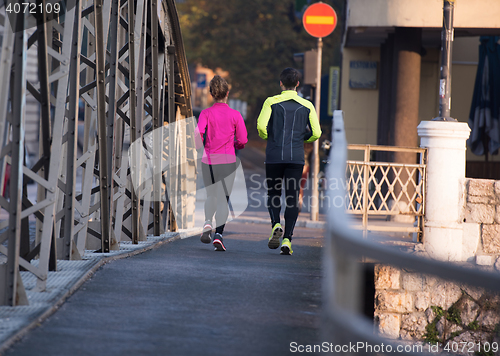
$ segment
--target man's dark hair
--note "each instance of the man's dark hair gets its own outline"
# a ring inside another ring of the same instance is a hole
[[[300,77],[300,74],[296,69],[292,68],[286,68],[281,72],[280,76],[280,80],[285,88],[286,89],[295,89],[296,86],[299,81]]]

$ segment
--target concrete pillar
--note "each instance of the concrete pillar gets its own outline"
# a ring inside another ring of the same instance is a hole
[[[422,28],[407,28],[397,27],[395,31],[394,46],[394,66],[395,74],[393,79],[394,81],[394,145],[401,147],[418,147],[418,138],[413,128],[418,124],[419,118],[420,68],[421,70]],[[416,154],[397,152],[394,155],[394,162],[407,163],[416,163]]]
[[[425,249],[432,258],[445,261],[462,261],[463,226],[460,220],[461,210],[463,203],[463,187],[465,176],[466,147],[465,143],[470,133],[469,126],[465,123],[438,121],[422,121],[417,128],[421,142],[420,146],[428,149],[426,202],[425,211],[424,241]]]

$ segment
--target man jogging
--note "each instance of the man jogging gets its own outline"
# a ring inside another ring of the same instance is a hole
[[[277,249],[280,245],[280,238],[284,237],[281,243],[281,254],[288,255],[292,254],[291,242],[294,228],[299,212],[299,198],[300,184],[304,163],[304,143],[316,141],[321,135],[319,121],[315,109],[312,103],[298,96],[296,91],[299,84],[299,72],[292,68],[285,68],[280,75],[280,86],[282,90],[281,94],[267,98],[263,105],[257,124],[259,136],[267,141],[266,154],[266,178],[268,194],[267,205],[271,219],[272,229],[268,244],[269,249]],[[285,190],[285,199],[286,207],[284,216],[285,220],[285,231],[280,224],[281,196],[283,185]]]

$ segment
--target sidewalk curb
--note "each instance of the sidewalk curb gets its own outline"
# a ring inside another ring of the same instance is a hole
[[[298,227],[314,228],[319,229],[323,229],[327,226],[325,221],[299,220],[297,220],[295,226]],[[257,218],[245,218],[241,216],[233,220],[230,222],[244,223],[267,224],[271,225],[270,224],[270,220],[269,219]]]
[[[79,289],[86,281],[92,277],[99,268],[108,263],[117,260],[134,256],[154,249],[177,240],[195,236],[201,233],[201,228],[194,228],[171,233],[166,233],[160,236],[166,235],[160,240],[152,243],[142,248],[139,248],[131,251],[127,251],[109,256],[102,256],[72,285],[51,305],[49,306],[26,325],[22,326],[10,336],[7,337],[0,345],[0,355],[2,355],[12,346],[21,339],[31,330],[38,326],[59,309],[71,295]],[[9,307],[13,309],[18,307]]]

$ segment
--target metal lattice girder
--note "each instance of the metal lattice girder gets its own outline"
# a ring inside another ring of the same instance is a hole
[[[137,102],[136,93],[136,62],[135,51],[136,47],[135,38],[135,23],[133,14],[135,13],[134,2],[132,1],[128,1],[127,16],[128,14],[128,35],[129,81],[130,85],[129,96],[130,97],[129,104],[130,134],[131,142],[135,142],[138,139],[142,141],[141,131],[142,123],[137,124],[136,115]],[[144,232],[140,224],[140,202],[138,196],[140,196],[140,191],[136,191],[129,183],[131,220],[131,230],[130,232],[133,243],[137,243],[140,235],[144,236]],[[136,157],[134,152],[132,152],[130,166],[130,170],[139,175],[139,182],[140,180],[140,171],[138,168],[141,164],[140,157]]]
[[[193,121],[184,122],[192,113],[190,99],[190,82],[174,0],[163,1],[158,7],[158,0],[69,0],[61,13],[46,22],[39,20],[34,31],[13,33],[7,16],[3,16],[4,21],[0,71],[12,74],[10,80],[0,83],[0,191],[4,190],[10,168],[10,190],[7,198],[0,196],[0,205],[10,218],[0,222],[0,228],[7,228],[0,237],[0,254],[7,256],[7,263],[0,262],[0,304],[20,304],[24,302],[23,285],[18,271],[21,267],[37,276],[37,291],[45,290],[48,270],[57,270],[56,259],[79,259],[88,247],[106,252],[117,247],[120,240],[129,239],[136,243],[145,239],[147,232],[162,233],[164,228],[165,204],[160,203],[162,172],[156,176],[153,192],[131,184],[133,174],[141,176],[144,166],[141,158],[128,160],[127,149],[133,141],[143,142],[146,133],[163,127],[163,118],[169,113],[169,122],[180,122],[167,142],[158,142],[164,138],[153,136],[156,168],[165,160],[177,163],[185,161],[190,163],[170,173],[166,186],[183,191],[195,191],[195,154],[193,137],[187,132],[194,132]],[[39,103],[39,148],[38,161],[28,167],[24,158],[25,107],[26,95]],[[191,206],[194,197],[177,195],[174,202],[182,228],[194,222]],[[38,79],[24,78],[27,52],[37,50]],[[27,194],[28,178],[37,185],[36,199]],[[36,232],[29,231],[28,218],[35,220]],[[175,229],[174,220],[170,219],[170,229]],[[79,112],[81,100],[84,105],[83,113]],[[46,0],[36,0],[43,7]],[[38,257],[38,264],[29,262]],[[172,48],[166,57],[166,47]]]
[[[93,221],[100,221],[100,225],[92,222],[90,230],[83,220],[78,246],[80,251],[85,248],[88,233],[100,239],[103,252],[110,248],[116,248],[123,231],[131,233],[123,224],[128,214],[126,207],[131,192],[127,187],[127,168],[122,160],[123,138],[125,131],[130,132],[129,126],[131,122],[134,126],[132,139],[140,138],[143,116],[141,111],[138,120],[135,102],[137,96],[133,95],[133,100],[128,100],[130,96],[129,88],[125,84],[125,78],[129,80],[133,92],[143,91],[144,85],[136,80],[134,71],[140,70],[144,66],[146,21],[143,2],[137,2],[137,16],[134,16],[134,4],[120,3],[116,1],[110,6],[101,3],[102,8],[111,10],[110,37],[128,40],[122,45],[118,40],[110,42],[109,61],[104,67],[103,73],[104,77],[102,84],[92,82],[92,75],[87,75],[88,80],[87,87],[92,89],[100,87],[102,93],[84,96],[93,112],[86,115],[85,128],[90,133],[86,136],[87,146],[95,150],[96,144],[95,136],[90,135],[91,129],[100,128],[103,140],[98,143],[107,149],[102,149],[103,156],[93,157],[93,176],[100,179],[100,184],[90,184],[89,174],[83,179],[82,196],[87,198],[83,202],[84,218],[91,216]],[[84,25],[90,35],[100,28],[106,28],[101,22],[108,16],[104,13],[97,26],[95,18],[91,21],[84,21]],[[98,67],[90,45],[86,60],[91,65],[85,69],[89,72]],[[136,29],[140,39],[139,51],[142,55],[142,60],[137,61],[137,45],[130,51],[129,41],[136,42]],[[107,198],[105,203],[112,214],[101,214],[103,201],[100,197],[105,194]],[[133,235],[141,240],[146,237],[139,227]],[[97,112],[106,118],[105,124],[97,125]],[[129,36],[122,31],[127,30],[130,22],[133,30]],[[94,97],[101,98],[102,112],[99,108],[98,100]],[[108,238],[102,238],[102,231],[107,231]],[[131,215],[138,216],[138,209]],[[130,70],[130,65],[134,65],[133,71]],[[92,150],[88,156],[96,153]],[[102,165],[98,163],[103,161],[107,162]],[[128,18],[122,17],[123,12]]]
[[[0,300],[3,304],[12,305],[24,304],[18,300],[19,293],[18,287],[20,256],[19,257],[21,236],[22,188],[24,146],[25,112],[26,94],[24,85],[26,64],[23,59],[27,50],[26,35],[24,31],[15,33],[14,40],[2,48],[8,50],[13,47],[13,57],[14,71],[11,77],[11,90],[10,94],[11,112],[2,117],[2,125],[5,129],[10,128],[11,140],[6,146],[8,150],[6,158],[10,158],[11,173],[10,178],[10,201],[1,200],[2,207],[9,212],[8,229],[0,236],[0,243],[8,241],[7,248],[1,244],[0,252],[7,256],[7,262],[5,268],[0,269],[5,274],[0,279],[5,285]],[[25,23],[24,16],[17,16],[17,22]],[[7,125],[5,120],[7,115],[11,125]],[[11,73],[10,68],[4,68],[9,70],[5,73]],[[8,22],[7,16],[4,21]],[[6,22],[5,27],[9,26]],[[13,27],[20,24],[16,23]]]
[[[8,226],[5,236],[8,241],[7,247],[1,245],[0,252],[7,255],[7,279],[2,287],[3,303],[13,305],[19,302],[16,290],[18,270],[22,267],[38,276],[37,289],[44,291],[50,259],[55,268],[55,257],[53,239],[53,226],[56,215],[56,195],[59,191],[58,179],[61,167],[60,157],[47,151],[46,143],[42,142],[43,151],[38,162],[32,167],[27,167],[24,150],[26,97],[28,91],[42,106],[42,131],[49,134],[52,152],[61,152],[64,123],[66,112],[66,101],[71,47],[56,42],[55,37],[70,40],[73,35],[73,21],[68,21],[72,25],[65,26],[61,24],[52,27],[50,42],[58,46],[59,52],[47,46],[47,24],[38,23],[37,31],[28,38],[28,31],[18,31],[15,35],[15,42],[12,44],[11,29],[10,25],[4,26],[5,40],[2,55],[5,59],[11,52],[9,48],[14,44],[13,68],[9,91],[5,85],[2,88],[2,100],[11,102],[11,113],[3,112],[1,118],[2,160],[11,166],[9,181],[10,187],[9,202],[2,198],[2,206],[9,214],[8,222],[1,223]],[[27,243],[26,251],[20,257],[21,225],[23,219],[27,224],[27,217],[33,214],[43,228],[31,251],[28,236],[24,236]],[[40,83],[32,83],[25,78],[28,49],[35,43],[45,48],[38,51],[39,67],[39,76],[44,83],[43,90]],[[33,180],[38,186],[39,195],[37,201],[31,203],[24,189],[28,178]],[[27,20],[24,16],[17,16],[15,28],[23,28]],[[75,15],[75,6],[70,1],[65,17],[70,18]],[[36,255],[40,258],[37,267],[28,262]],[[47,117],[49,101],[53,106],[52,117]],[[1,180],[5,182],[7,170],[2,170]],[[7,59],[6,67],[1,70],[11,73]],[[43,166],[44,170],[43,175],[36,174]],[[49,72],[48,59],[54,70]],[[53,89],[52,96],[49,92],[49,84]],[[46,135],[40,140],[49,140]],[[53,123],[51,131],[48,123]],[[9,21],[6,15],[3,20]]]
[[[163,69],[164,61],[159,61],[159,49],[158,16],[156,16],[158,9],[157,0],[150,0],[151,26],[151,78],[152,114],[152,119],[153,123],[152,127],[154,131],[153,136],[153,199],[154,201],[153,234],[157,236],[163,233],[160,220],[161,216],[160,206],[161,198],[161,177],[162,142],[163,140],[162,130],[160,129],[163,125],[163,117],[160,117],[160,83],[165,83]],[[160,63],[162,67],[159,68]]]
[[[60,231],[53,231],[54,222],[57,218],[56,203],[58,196],[64,195],[64,183],[60,184],[60,177],[62,173],[63,161],[59,155],[62,151],[63,141],[68,138],[67,133],[68,126],[66,122],[68,113],[67,98],[69,88],[71,57],[75,23],[75,18],[79,12],[79,0],[68,1],[65,16],[66,22],[59,22],[55,19],[47,23],[47,27],[51,27],[52,31],[47,31],[47,35],[51,35],[53,47],[47,47],[49,66],[49,81],[48,85],[52,85],[55,89],[51,95],[50,101],[53,107],[51,121],[51,136],[42,138],[50,142],[50,157],[45,151],[43,159],[48,161],[48,170],[45,174],[48,184],[45,185],[45,200],[51,203],[44,209],[38,267],[42,274],[37,281],[37,290],[44,290],[46,282],[50,256],[54,264],[53,269],[55,269],[54,236]],[[65,223],[73,223],[67,221]]]
[[[112,149],[108,145],[107,134],[108,136],[106,121],[106,105],[105,98],[106,86],[105,81],[106,77],[105,70],[105,42],[106,40],[104,32],[103,10],[104,0],[94,0],[94,18],[96,50],[95,52],[96,72],[97,122],[98,120],[98,151],[99,173],[100,211],[100,218],[101,252],[109,252],[110,246],[110,238],[109,234],[110,230],[110,186],[109,182],[113,177],[109,177],[110,171],[108,168],[108,149]]]
[[[73,30],[70,78],[68,121],[66,147],[66,186],[64,208],[65,208],[64,221],[63,259],[80,259],[79,253],[75,245],[74,238],[75,216],[76,174],[77,162],[76,158],[77,152],[77,126],[79,107],[80,73],[81,28],[81,17],[80,15],[81,7],[79,2],[75,15],[75,24]]]
[[[144,135],[154,129],[162,126],[163,107],[169,110],[168,100],[163,100],[165,93],[164,84],[168,66],[164,53],[165,46],[174,45],[174,71],[172,84],[177,82],[172,91],[174,98],[172,109],[179,108],[184,115],[191,114],[190,100],[175,100],[181,97],[190,97],[189,79],[182,46],[174,2],[162,2],[161,6],[154,5],[151,1],[139,1],[134,4],[125,2],[120,3],[117,38],[126,41],[123,46],[119,45],[115,50],[109,45],[109,73],[118,73],[129,80],[127,84],[117,75],[108,74],[111,78],[106,77],[107,128],[110,132],[113,125],[113,140],[109,140],[111,133],[107,132],[108,142],[114,142],[114,157],[108,152],[108,175],[113,177],[113,188],[109,192],[111,220],[116,241],[129,237],[135,242],[145,237],[146,232],[161,233],[165,225],[161,220],[162,215],[157,195],[160,191],[157,178],[153,193],[132,188],[130,184],[130,171],[125,177],[124,166],[120,154],[130,142],[120,142],[120,137],[126,137],[132,142],[143,139]],[[140,175],[142,170],[140,159],[131,159],[130,170]],[[102,217],[95,215],[92,234],[99,236],[102,229],[94,223]],[[84,197],[97,190],[95,185],[91,187],[85,181],[87,188]],[[88,212],[96,214],[99,210],[95,199],[92,208]],[[114,31],[114,9],[111,13],[110,31]],[[121,90],[121,96],[117,92],[109,89],[112,85]],[[116,109],[115,122],[109,120]],[[101,167],[96,165],[93,172],[99,171]],[[146,11],[152,6],[158,10],[154,11]],[[83,21],[87,27],[92,21]],[[155,28],[161,30],[155,36]],[[172,145],[180,144],[173,139]],[[85,244],[78,242],[79,249]],[[195,175],[194,169],[188,174]],[[93,25],[90,32],[96,31]],[[158,17],[149,17],[155,13]],[[89,124],[89,128],[98,126]],[[185,146],[181,151],[188,150]],[[157,159],[161,156],[156,152]],[[157,22],[156,26],[150,24]],[[95,115],[89,115],[94,119]]]

